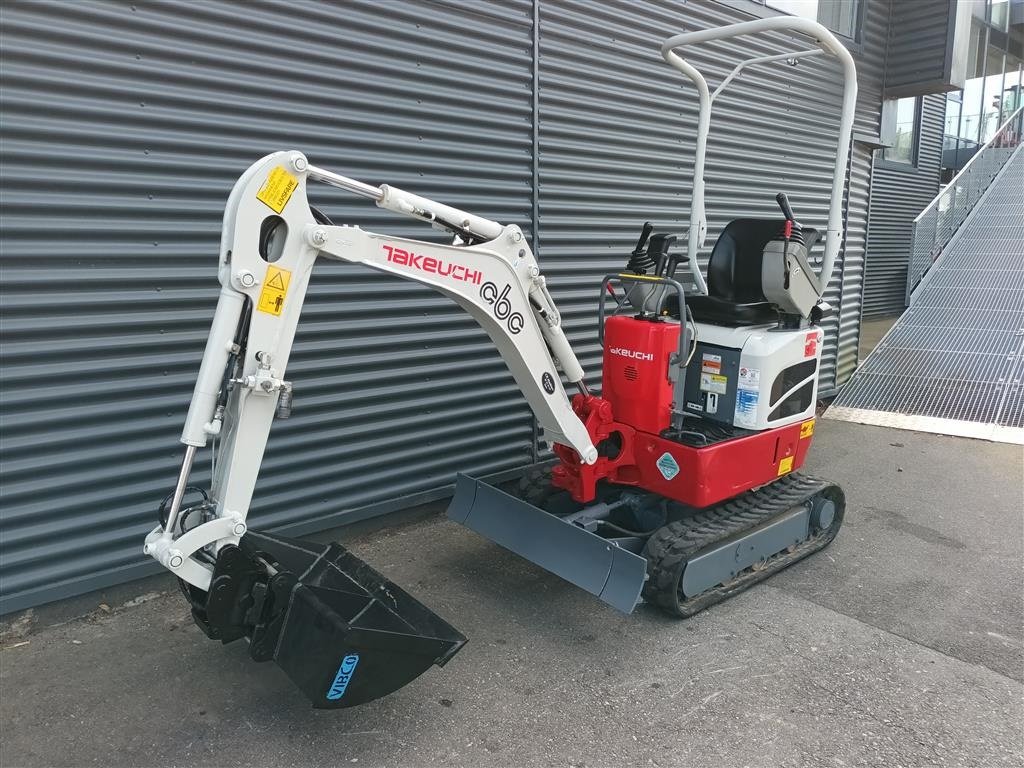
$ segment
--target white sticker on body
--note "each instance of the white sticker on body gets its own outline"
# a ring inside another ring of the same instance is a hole
[[[734,416],[734,424],[741,427],[752,428],[756,425],[759,394],[757,390],[738,388]]]
[[[760,370],[756,368],[741,367],[739,371],[738,387],[742,389],[759,389],[760,377]]]

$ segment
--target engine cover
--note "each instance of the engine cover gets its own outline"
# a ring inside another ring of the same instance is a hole
[[[603,398],[611,403],[618,422],[626,424],[640,431],[656,434],[669,427],[674,388],[668,377],[669,364],[672,354],[678,350],[680,327],[679,322],[664,318],[644,320],[626,316],[612,316],[606,321],[604,331],[604,349],[602,391]]]
[[[744,327],[727,327],[697,322],[697,348],[687,369],[684,405],[686,412],[730,426],[759,431],[798,423],[814,416],[823,339],[823,329],[815,326],[793,329],[766,326]]]

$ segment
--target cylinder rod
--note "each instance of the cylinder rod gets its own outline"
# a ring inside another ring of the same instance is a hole
[[[309,164],[307,172],[310,177],[327,184],[338,187],[379,202],[384,198],[384,192],[379,188]]]
[[[176,526],[181,506],[197,447],[193,445],[187,445],[171,506],[164,529],[165,533],[171,533]]]

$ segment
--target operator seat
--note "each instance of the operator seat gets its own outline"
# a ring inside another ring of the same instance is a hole
[[[762,286],[762,264],[764,248],[768,242],[779,236],[785,225],[785,219],[766,219],[742,218],[731,221],[720,234],[711,253],[708,268],[708,296],[686,296],[686,302],[695,320],[719,325],[736,326],[767,324],[774,323],[778,318],[778,310],[766,300]],[[821,237],[816,229],[805,228],[801,231],[809,250]],[[678,307],[670,308],[670,314],[678,317]]]

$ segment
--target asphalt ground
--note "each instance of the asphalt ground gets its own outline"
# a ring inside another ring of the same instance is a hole
[[[314,711],[275,665],[252,663],[241,642],[224,647],[204,639],[169,580],[150,581],[127,606],[97,594],[87,616],[55,622],[53,609],[8,618],[0,662],[0,766],[623,766],[1024,766],[1024,458],[1021,447],[827,421],[819,421],[806,471],[841,483],[848,497],[846,524],[831,547],[693,619],[678,622],[646,606],[628,617],[434,513],[375,533],[345,534],[345,545],[458,627],[471,641],[444,669],[435,668],[390,697],[353,710]]]

